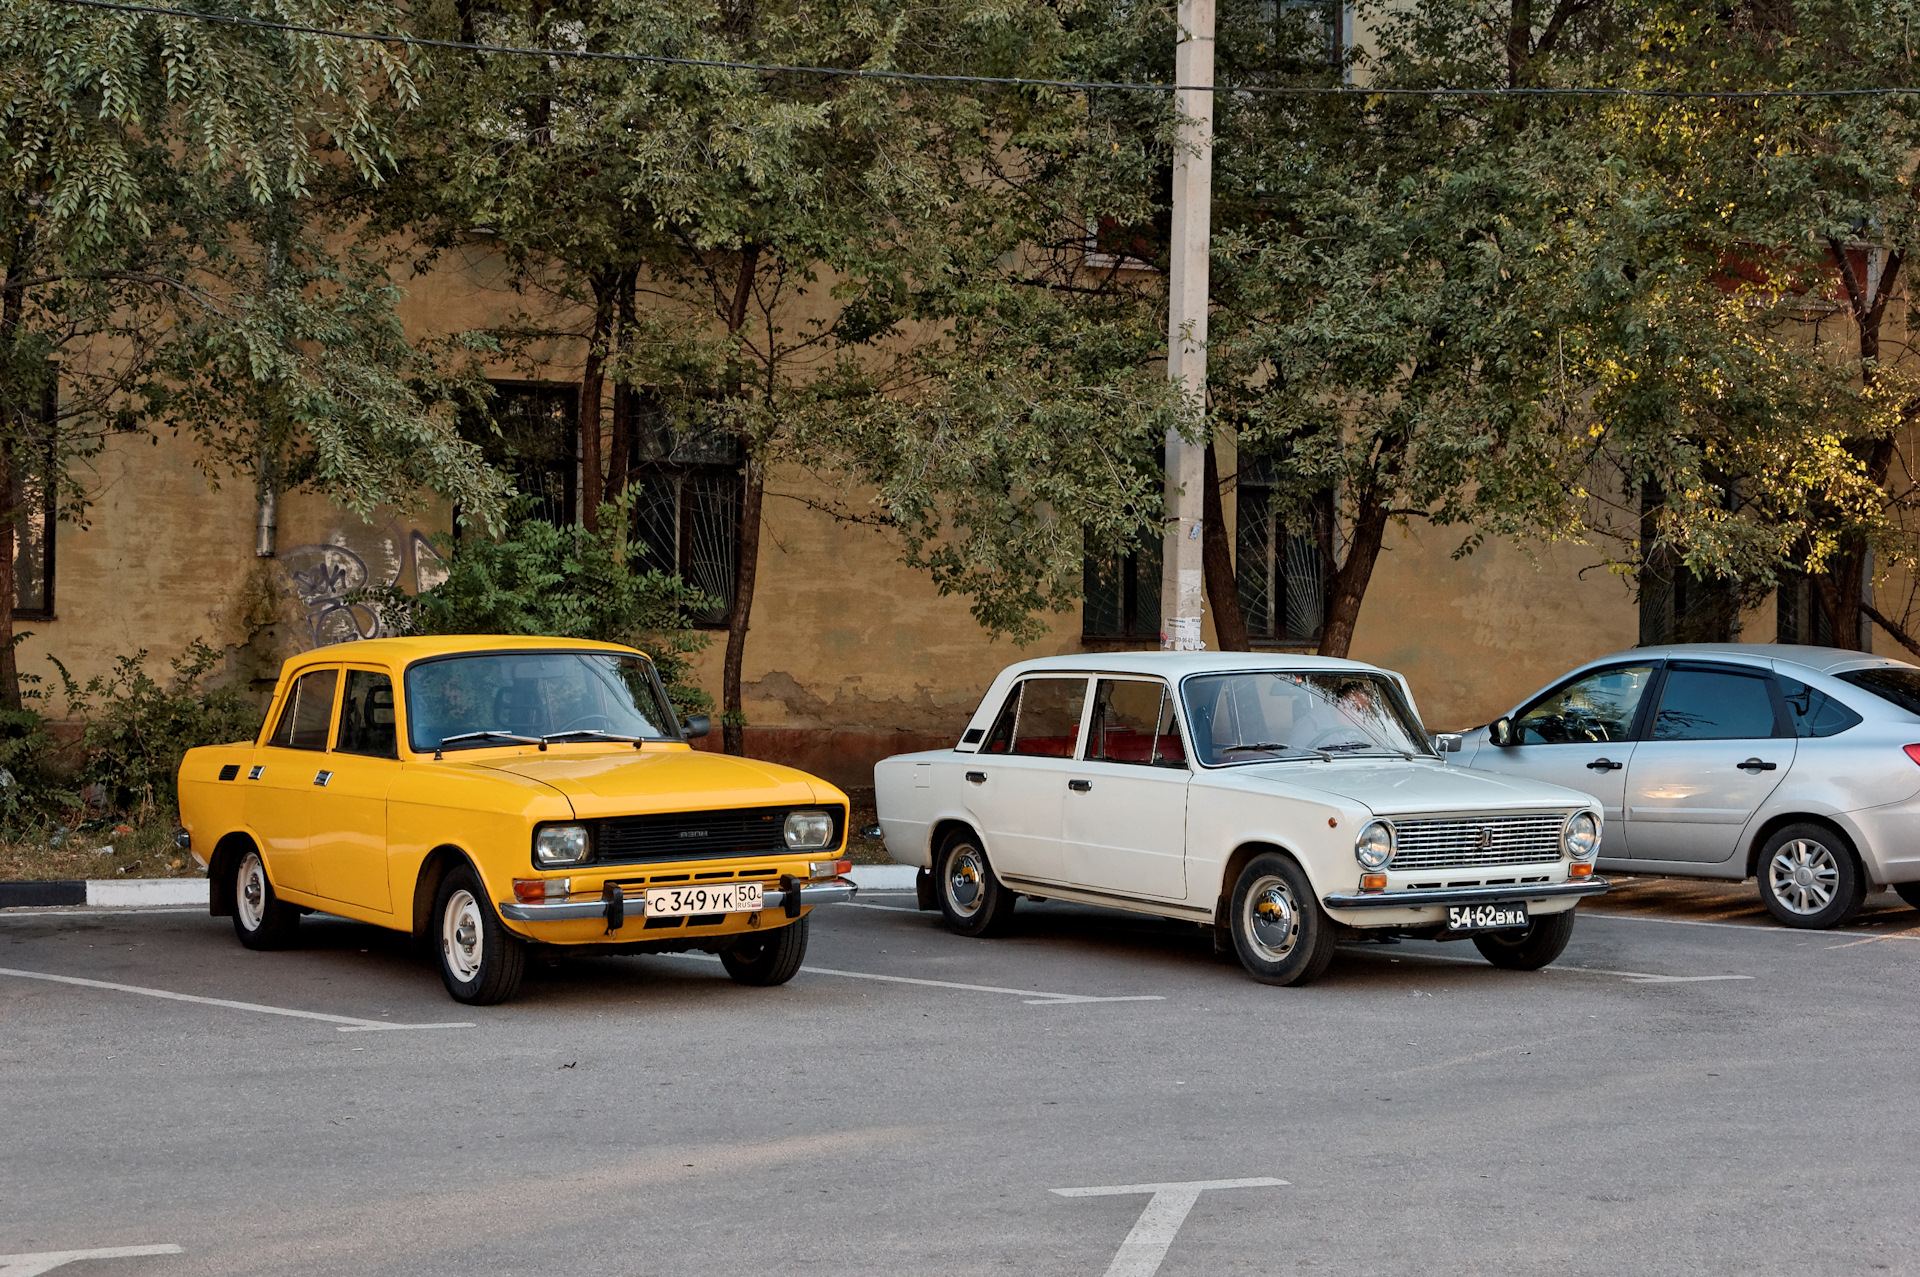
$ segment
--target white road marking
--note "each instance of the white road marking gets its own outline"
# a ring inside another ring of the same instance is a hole
[[[841,903],[847,906],[893,912],[918,912],[918,909],[911,909],[898,906],[884,905],[858,901],[847,901]]]
[[[0,1277],[36,1277],[66,1264],[77,1261],[182,1254],[182,1247],[172,1244],[153,1245],[0,1255]]]
[[[43,907],[13,907],[0,909],[0,919],[20,917],[59,916],[70,917],[97,917],[158,914],[196,914],[207,917],[207,907],[142,907],[138,906],[89,908],[77,906],[47,906]]]
[[[1728,974],[1677,976],[1556,964],[1540,969],[1551,972],[1576,972],[1612,976],[1638,983],[1654,984],[1751,980],[1756,977],[1748,975]],[[1399,956],[1415,960],[1466,964],[1480,966],[1490,965],[1480,959],[1412,952]],[[1351,952],[1366,952],[1351,946],[1341,946]]]
[[[1286,1186],[1288,1181],[1264,1177],[1157,1184],[1051,1189],[1054,1194],[1067,1197],[1088,1197],[1142,1194],[1152,1195],[1106,1272],[1106,1277],[1155,1277],[1179,1229],[1201,1193],[1207,1190]]]
[[[9,968],[0,968],[0,976],[9,976],[140,995],[167,1000],[304,1019],[334,1024],[340,1032],[415,1030],[476,1027],[473,1022],[451,1022],[412,1024],[394,1023],[186,994],[140,986]],[[1,1270],[0,1277],[11,1277]]]
[[[808,965],[799,969],[805,973],[987,993],[1021,996],[1029,1005],[1049,1005],[1074,1003],[1134,1002],[1165,999],[1163,995],[1096,996],[1067,994],[951,982],[938,980],[842,970]],[[716,963],[720,961],[717,956],[693,953],[659,955]]]

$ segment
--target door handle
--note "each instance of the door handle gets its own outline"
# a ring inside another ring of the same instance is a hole
[[[1757,758],[1750,758],[1736,765],[1739,769],[1752,772],[1763,772],[1777,770],[1777,763],[1761,760]]]
[[[1074,779],[1068,781],[1068,788],[1073,791],[1082,793],[1089,792],[1091,788],[1091,781],[1080,779]]]
[[[317,772],[313,783],[315,786],[324,787],[328,784],[333,773],[329,770],[321,770]]]
[[[970,771],[965,774],[965,779],[970,783],[978,785],[984,784],[987,778],[985,772],[975,771]]]
[[[1623,769],[1625,764],[1603,757],[1586,764],[1588,769],[1603,772],[1608,772]]]

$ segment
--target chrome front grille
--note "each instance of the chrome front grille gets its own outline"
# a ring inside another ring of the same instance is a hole
[[[1469,818],[1395,820],[1396,850],[1389,867],[1398,872],[1530,864],[1559,859],[1562,854],[1560,834],[1567,812]]]

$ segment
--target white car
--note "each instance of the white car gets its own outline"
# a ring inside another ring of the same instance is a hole
[[[1237,653],[1131,653],[1046,658],[1018,663],[999,675],[954,748],[885,758],[875,768],[878,816],[893,858],[920,867],[921,902],[963,935],[987,935],[1004,929],[1018,896],[1054,898],[1194,921],[1213,930],[1218,949],[1232,948],[1254,979],[1285,986],[1324,972],[1337,939],[1365,936],[1468,938],[1497,966],[1534,970],[1556,959],[1570,938],[1577,899],[1608,889],[1593,873],[1603,818],[1590,797],[1566,787],[1451,768],[1428,741],[1401,676],[1349,660]]]
[[[1806,929],[1843,925],[1860,910],[1870,884],[1893,886],[1906,901],[1920,908],[1920,667],[1856,651],[1786,645],[1716,644],[1638,648],[1592,661],[1531,696],[1512,712],[1466,735],[1459,762],[1483,771],[1576,786],[1599,798],[1609,828],[1602,870],[1734,880],[1757,876],[1762,900],[1779,922]]]

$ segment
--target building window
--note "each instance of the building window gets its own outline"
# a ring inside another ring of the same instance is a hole
[[[632,440],[628,484],[637,491],[633,507],[633,531],[642,567],[677,575],[715,601],[715,608],[692,615],[695,624],[707,627],[725,626],[731,609],[738,558],[740,512],[746,483],[738,437],[722,429],[679,429],[654,399],[638,392],[632,412]]]
[[[508,474],[519,493],[533,498],[532,515],[560,527],[572,527],[577,519],[578,461],[578,386],[563,384],[512,382],[494,382],[490,415],[474,414],[463,416],[459,428],[462,436],[480,447],[487,462]]]
[[[1089,545],[1083,561],[1083,641],[1157,644],[1160,636],[1160,594],[1163,547],[1158,537],[1141,535],[1123,552],[1112,552]]]
[[[1679,643],[1717,643],[1737,641],[1740,630],[1740,602],[1737,584],[1696,575],[1670,545],[1658,539],[1657,515],[1664,498],[1659,488],[1651,483],[1642,488],[1642,535],[1643,559],[1639,574],[1639,645],[1646,646]]]
[[[1801,644],[1819,646],[1832,646],[1833,633],[1831,620],[1810,577],[1801,572],[1781,571],[1776,596],[1776,642],[1783,644]]]
[[[14,532],[14,618],[22,620],[51,620],[54,616],[54,558],[58,493],[57,452],[52,441],[57,413],[57,384],[50,379],[43,393],[40,416],[45,442],[24,441],[13,457],[11,497],[17,516]]]
[[[1276,489],[1276,473],[1271,459],[1251,460],[1243,457],[1237,484],[1236,572],[1240,605],[1250,640],[1281,645],[1317,644],[1324,619],[1325,603],[1323,564],[1318,544],[1308,528],[1290,525]]]

